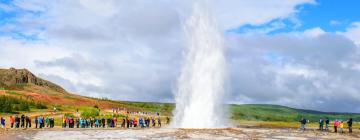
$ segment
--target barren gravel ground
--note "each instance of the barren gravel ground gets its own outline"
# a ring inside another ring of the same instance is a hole
[[[307,139],[360,139],[360,130],[355,130],[354,134],[343,134],[328,132],[322,132],[315,130],[308,130],[304,132],[296,129],[286,129],[264,128],[238,128],[216,129],[173,129],[169,128],[153,129],[68,129],[54,128],[56,129],[32,130],[20,130],[16,131],[12,130],[7,131],[6,134],[1,137],[1,139],[16,140],[86,140],[129,139],[129,140],[136,139],[170,139],[168,140],[177,139],[218,139],[222,140],[239,139],[300,139],[298,140]]]

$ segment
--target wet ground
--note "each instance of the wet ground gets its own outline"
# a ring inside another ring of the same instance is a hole
[[[10,130],[4,135],[3,139],[16,140],[86,140],[103,140],[126,139],[132,140],[133,139],[167,139],[171,140],[176,139],[217,139],[221,140],[244,139],[300,139],[298,140],[307,139],[360,139],[360,133],[357,129],[353,134],[343,134],[327,132],[323,132],[315,130],[308,130],[304,132],[296,129],[290,129],[258,128],[238,128],[216,129],[173,129],[169,128],[153,129],[64,129],[58,128],[56,129],[32,130],[24,130],[16,131]]]

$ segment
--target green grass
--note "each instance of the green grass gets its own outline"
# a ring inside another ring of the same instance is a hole
[[[291,122],[298,121],[301,117],[302,116],[309,120],[313,122],[317,122],[320,118],[328,118],[331,120],[338,119],[342,120],[346,120],[351,117],[355,120],[360,120],[360,114],[350,113],[339,113],[323,112],[308,110],[296,109],[283,106],[275,105],[248,104],[244,104],[246,105],[231,105],[229,106],[231,113],[231,119],[235,120],[239,120],[262,121],[278,121]]]
[[[140,108],[146,111],[157,112],[168,115],[170,115],[175,106],[173,105],[175,104],[167,103],[162,103],[146,102],[121,102],[121,104],[122,104],[126,107]]]
[[[22,94],[12,91],[7,91],[6,94],[14,95],[21,96]]]
[[[25,84],[12,84],[14,85],[3,87],[6,88],[8,90],[24,90],[26,86],[27,87],[29,85]]]
[[[76,98],[72,96],[66,95],[63,97],[66,99],[75,100]]]

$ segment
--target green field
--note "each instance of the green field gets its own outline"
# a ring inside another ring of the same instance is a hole
[[[360,114],[350,113],[341,113],[323,112],[310,110],[296,109],[283,106],[276,105],[256,104],[246,104],[242,105],[230,105],[231,117],[234,120],[247,120],[254,121],[258,120],[263,121],[280,121],[289,122],[298,121],[301,117],[302,116],[311,121],[312,122],[317,122],[319,119],[324,118],[322,119],[328,118],[331,120],[338,119],[342,120],[346,120],[351,117],[355,120],[360,120]]]

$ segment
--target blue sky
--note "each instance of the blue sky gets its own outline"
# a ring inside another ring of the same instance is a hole
[[[38,35],[39,32],[43,31],[45,27],[44,27],[40,24],[35,25],[37,24],[31,25],[34,27],[26,27],[23,22],[29,22],[23,20],[28,20],[28,18],[40,18],[43,12],[29,8],[30,9],[25,9],[20,6],[16,4],[16,1],[10,0],[1,0],[0,3],[0,26],[3,26],[2,30],[0,30],[0,36],[13,37],[11,38],[20,39],[31,41],[34,41],[39,40]]]
[[[265,24],[257,25],[253,25],[249,24],[243,25],[238,28],[234,29],[230,29],[230,31],[235,32],[243,33],[255,29],[262,29],[270,27],[275,24],[281,22],[281,24],[278,28],[267,33],[272,34],[287,32],[300,31],[308,30],[307,29],[319,27],[325,31],[328,32],[345,31],[346,28],[354,22],[360,21],[360,11],[359,9],[360,1],[354,0],[348,0],[344,1],[336,0],[316,0],[316,4],[310,3],[312,4],[305,4],[299,5],[295,8],[299,11],[292,16],[294,17],[289,18],[281,19],[283,18],[275,19]],[[293,18],[296,18],[295,22]]]
[[[348,27],[352,22],[356,21],[360,21],[360,8],[359,10],[360,1],[356,0],[348,0],[344,1],[338,0],[317,0],[317,4],[313,5],[305,4],[307,5],[301,6],[300,10],[301,9],[302,9],[298,16],[301,21],[303,22],[303,27],[299,30],[303,29],[302,30],[309,28],[320,27],[326,31],[330,32],[337,31],[344,31],[346,27]]]

